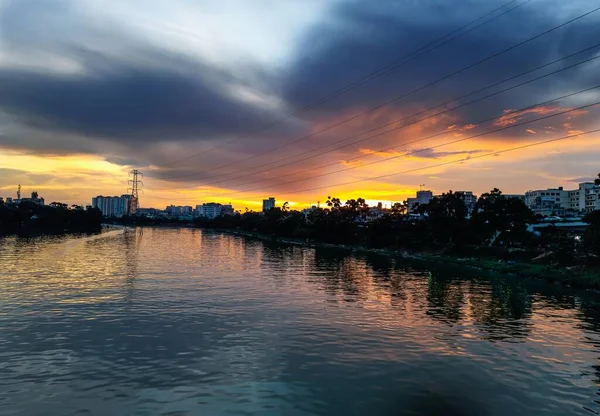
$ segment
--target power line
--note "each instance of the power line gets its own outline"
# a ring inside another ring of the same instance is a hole
[[[404,156],[419,153],[428,150],[432,150],[437,148],[483,136],[537,122],[543,120],[570,113],[594,106],[600,104],[600,101],[594,103],[567,110],[562,112],[528,121],[504,127],[494,130],[464,138],[459,139],[449,142],[423,149],[372,162],[366,165],[345,168],[337,171],[291,181],[284,182],[264,187],[259,187],[230,193],[205,196],[205,198],[216,197],[228,197],[235,195],[259,190],[263,190],[285,185],[311,180],[319,177],[328,176],[345,171],[361,168],[365,166],[381,163]],[[360,180],[356,183],[374,179],[380,179],[378,177]],[[337,184],[332,186],[351,184],[356,182]],[[580,93],[591,90],[590,89],[577,92]],[[600,88],[599,84],[593,88]],[[494,118],[498,118],[506,115],[500,116]],[[305,192],[303,191],[294,191],[297,192]],[[555,99],[551,101],[557,101]]]
[[[491,60],[510,51],[548,34],[600,10],[600,6],[594,9],[538,34],[523,41],[517,43],[501,51],[495,53],[487,57],[472,64],[466,66],[452,73],[409,92],[378,105],[353,116],[310,134],[281,145],[264,152],[245,158],[233,163],[226,164],[200,172],[196,172],[188,174],[175,176],[163,179],[163,180],[180,179],[178,178],[188,177],[217,170],[259,157],[260,157],[319,134],[358,118],[364,115],[393,103],[432,86]]]
[[[330,186],[325,186],[308,189],[294,191],[298,193],[328,188],[334,186],[342,186],[359,183],[364,181],[380,179],[399,175],[432,168],[445,166],[453,164],[465,162],[485,157],[494,156],[517,150],[528,148],[559,141],[590,134],[600,132],[600,129],[597,129],[589,131],[570,135],[529,144],[515,147],[499,151],[492,152],[485,154],[471,157],[467,157],[453,161],[441,163],[424,167],[407,170],[402,172],[398,172],[354,181],[347,182]]]
[[[236,173],[246,172],[258,168],[269,166],[267,169],[251,172],[252,176],[258,174],[282,167],[292,165],[301,162],[333,152],[337,150],[368,141],[372,139],[436,117],[500,94],[509,91],[550,76],[592,61],[600,58],[600,56],[596,56],[580,62],[532,79],[471,101],[462,104],[394,128],[334,148],[315,155],[303,158],[290,162],[272,166],[272,162],[267,163],[250,168],[242,170]],[[384,124],[356,135],[351,136],[298,154],[279,159],[280,162],[318,151],[336,144],[345,142],[349,140],[357,138],[365,134],[370,133],[399,122],[447,105],[453,102],[494,87],[517,78],[576,55],[600,46],[600,43],[591,47],[541,66],[534,69],[498,82],[490,86],[483,88],[477,90],[439,105]],[[203,185],[212,185],[247,177],[247,175],[240,175],[240,176],[204,183]]]
[[[428,116],[375,134],[328,150],[315,155],[306,157],[286,163],[282,163],[250,174],[254,175],[282,167],[291,165],[328,154],[340,149],[370,140],[438,116],[517,88],[561,72],[598,59],[600,56],[595,56],[580,62],[534,78],[496,92]],[[469,93],[441,104],[379,126],[356,135],[351,136],[323,146],[281,159],[280,162],[291,159],[323,149],[362,136],[366,134],[411,118],[437,108],[444,107],[450,103],[457,101],[472,95],[497,86],[574,56],[599,47],[600,43],[530,70],[495,83],[489,86],[475,90]],[[205,186],[217,184],[247,177],[247,174],[203,184]],[[338,164],[334,163],[303,171],[278,176],[284,177]],[[406,145],[411,144],[441,135],[439,134],[403,144]],[[271,165],[271,162],[241,171],[242,172]],[[496,119],[494,117],[474,124],[479,124]],[[441,132],[444,134],[452,132],[454,128]],[[258,180],[242,185],[246,185],[262,181]],[[559,100],[573,94],[554,99]],[[185,188],[193,188],[198,185],[193,185]],[[352,160],[370,155],[363,155]],[[379,151],[392,150],[388,148]]]
[[[578,133],[557,138],[542,141],[493,152],[477,156],[467,157],[457,160],[431,165],[425,167],[417,168],[391,174],[382,175],[374,177],[327,186],[318,187],[309,189],[297,190],[297,193],[310,191],[327,188],[334,186],[343,186],[371,180],[381,179],[422,170],[445,166],[457,163],[465,162],[480,158],[498,155],[513,151],[564,140],[575,137],[578,137],[594,133],[600,132],[600,129],[596,129],[590,131]],[[599,101],[596,105],[600,103]]]
[[[438,45],[434,46],[437,43],[455,34],[477,22],[486,18],[518,1],[512,0],[503,5],[454,30],[422,47],[406,54],[402,57],[382,67],[343,87],[336,90],[312,103],[306,105],[280,118],[249,132],[249,134],[257,133],[268,129],[300,113],[315,107],[329,101],[334,98],[352,90],[397,68],[404,65],[421,56],[431,52],[448,43],[465,35],[486,24],[531,2],[533,0],[527,0],[520,4],[452,38]],[[178,159],[159,166],[164,167],[205,155],[213,151],[226,146],[242,138],[242,135],[201,152]],[[433,47],[420,55],[415,55],[423,51],[429,47]],[[408,59],[413,54],[412,58]]]
[[[360,168],[374,164],[381,163],[401,157],[437,148],[489,134],[535,122],[547,118],[564,114],[581,109],[572,109],[549,116],[533,120],[488,132],[427,148],[414,151],[368,163],[360,166],[346,168],[323,174],[312,176],[302,180],[309,180],[324,176],[336,174],[345,171]],[[556,102],[557,101],[600,88],[600,84],[593,87],[588,88],[543,102],[508,112],[474,123],[469,123],[469,125],[474,127],[491,121],[516,114],[531,109]],[[400,149],[412,144],[420,142],[451,133],[459,128],[453,128],[455,129],[445,130],[439,133],[424,137],[410,142],[404,143],[400,146],[391,147],[377,150],[373,153],[379,153],[392,151]],[[301,171],[277,176],[280,178],[297,175],[324,168],[337,165],[337,162]],[[373,154],[364,154],[346,161],[350,162],[367,157]],[[257,180],[252,182],[236,185],[239,186],[244,186],[262,182],[264,180]],[[242,190],[238,192],[250,192],[256,189]],[[299,181],[284,182],[283,184],[287,184]],[[274,186],[282,185],[281,183]],[[213,196],[221,196],[216,194]]]
[[[427,166],[389,174],[352,181],[331,185],[310,188],[293,191],[297,193],[307,192],[340,186],[350,185],[367,181],[381,179],[433,168],[446,166],[458,163],[466,162],[485,157],[495,156],[517,150],[520,150],[546,144],[551,143],[600,132],[600,128],[588,131],[569,135],[553,139],[546,140],[497,151],[492,152],[476,156],[471,156],[460,159]]]

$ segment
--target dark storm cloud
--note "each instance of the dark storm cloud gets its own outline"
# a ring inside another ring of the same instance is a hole
[[[188,73],[159,68],[140,68],[98,57],[105,67],[110,65],[110,70],[83,76],[42,74],[37,72],[21,73],[5,71],[0,72],[0,106],[7,112],[17,114],[35,127],[61,129],[86,135],[97,135],[102,137],[145,142],[169,138],[190,140],[202,136],[208,138],[231,134],[240,134],[251,126],[268,122],[273,115],[227,96],[214,85],[206,75],[216,75],[212,69],[196,64],[179,62],[179,66],[189,68]],[[156,54],[153,59],[175,61],[172,57]],[[197,76],[191,73],[192,68],[199,72]],[[91,66],[96,66],[88,59]]]
[[[105,32],[79,27],[66,2],[43,2],[27,0],[10,4],[0,16],[3,38],[9,52],[24,51],[32,57],[46,58],[43,53],[52,53],[82,67],[81,73],[11,68],[0,68],[0,110],[19,119],[24,125],[46,131],[64,132],[116,142],[120,144],[150,144],[169,140],[194,141],[213,141],[248,132],[270,122],[280,114],[274,109],[262,107],[243,97],[245,91],[254,91],[266,85],[267,74],[259,67],[250,62],[243,64],[247,79],[242,79],[229,70],[150,46],[123,34],[111,34],[108,27]],[[81,32],[95,40],[100,39],[104,49],[99,51],[76,43]],[[67,23],[56,38],[52,32],[52,17],[61,16],[57,23]],[[269,134],[289,134],[291,129],[279,128]],[[46,16],[51,22],[45,25],[38,15]],[[47,28],[47,34],[36,25]]]
[[[332,19],[316,26],[308,33],[295,63],[285,97],[296,105],[310,101],[311,97],[326,94],[450,32],[478,16],[504,3],[475,1],[459,2],[439,1],[405,2],[382,0],[374,8],[372,2],[353,1],[342,3]],[[333,100],[318,110],[322,113],[326,109],[334,115],[347,108],[368,108],[416,89],[596,7],[595,2],[582,3],[568,12],[555,13],[561,2],[533,2],[406,64],[385,75]],[[432,106],[525,71],[597,43],[600,38],[599,12],[582,20],[425,90],[392,104],[397,108],[419,108]],[[515,108],[536,103],[567,92],[590,86],[590,82],[600,82],[597,71],[589,64],[531,84],[457,111],[464,118],[469,119],[492,115],[507,108]],[[556,66],[519,80],[526,80],[561,67]],[[595,52],[578,55],[578,60],[585,59]]]
[[[102,24],[87,25],[66,1],[19,0],[0,11],[0,32],[6,51],[42,61],[50,57],[47,69],[0,65],[0,111],[24,128],[1,133],[0,144],[49,152],[91,152],[121,164],[158,165],[178,159],[240,135],[245,138],[234,145],[154,174],[164,179],[234,162],[248,154],[256,154],[331,124],[331,119],[338,119],[406,93],[597,6],[592,0],[568,7],[559,1],[535,1],[509,14],[348,93],[301,114],[286,123],[252,137],[246,133],[310,103],[487,12],[505,2],[429,0],[416,2],[384,0],[369,2],[354,0],[341,1],[324,19],[308,28],[294,49],[295,57],[288,66],[272,72],[249,60],[226,67],[154,46],[147,40]],[[390,106],[403,115],[435,105],[596,43],[600,37],[599,13]],[[598,65],[582,67],[455,112],[451,123],[464,124],[499,114],[506,109],[523,107],[600,82]],[[347,130],[335,129],[241,167],[259,164],[369,129],[368,124],[389,122],[387,116],[345,126]],[[285,109],[262,106],[247,91],[276,96],[281,93]],[[210,174],[182,177],[181,181],[193,183]],[[72,71],[51,69],[56,65],[75,65]],[[175,141],[185,144],[174,150],[165,145]],[[319,127],[310,126],[318,120]],[[310,167],[312,160],[302,166]]]

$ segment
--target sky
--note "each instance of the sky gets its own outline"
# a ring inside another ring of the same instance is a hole
[[[18,183],[26,194],[36,190],[45,200],[87,205],[95,195],[119,195],[127,192],[128,171],[139,169],[144,175],[142,208],[230,201],[238,209],[260,209],[261,199],[272,196],[297,208],[325,201],[329,195],[344,199],[362,197],[372,202],[403,201],[422,186],[435,192],[467,190],[480,194],[496,187],[509,194],[558,186],[576,188],[578,182],[593,179],[600,171],[600,133],[589,132],[600,128],[600,58],[600,5],[594,0],[460,0],[283,0],[0,0],[0,197],[15,197]]]

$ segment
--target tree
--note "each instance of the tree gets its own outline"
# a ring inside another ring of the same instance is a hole
[[[434,198],[427,204],[418,205],[417,212],[427,217],[427,221],[430,227],[430,234],[438,243],[446,242],[453,243],[465,237],[464,228],[466,226],[467,208],[461,194],[450,191]]]
[[[549,252],[547,258],[550,262],[560,266],[565,266],[573,264],[575,260],[576,248],[575,239],[566,232],[557,228],[554,224],[541,230],[539,241],[542,246]]]
[[[590,225],[583,236],[583,241],[586,247],[593,253],[600,256],[600,211],[594,211],[589,213],[584,217],[584,221]]]
[[[594,181],[595,185],[596,185],[600,186],[600,172],[598,175],[598,179],[597,177]]]
[[[342,205],[341,202],[342,201],[338,198],[334,198],[328,195],[326,203],[328,207],[335,209],[340,209]]]
[[[525,204],[522,200],[515,198],[507,198],[499,189],[495,188],[488,193],[483,194],[478,200],[473,211],[471,219],[475,232],[479,233],[479,238],[484,241],[488,241],[489,245],[493,245],[497,243],[510,244],[521,242],[527,234],[527,226],[535,221],[534,214]]]
[[[282,207],[282,211],[284,212],[288,212],[290,210],[289,205],[289,204],[286,200],[286,203],[285,201]]]
[[[407,211],[407,206],[406,202],[400,203],[401,202],[397,202],[392,205],[391,209],[392,215],[404,215]]]

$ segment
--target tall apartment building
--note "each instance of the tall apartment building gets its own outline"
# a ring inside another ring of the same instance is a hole
[[[105,196],[99,195],[99,196],[92,198],[92,208],[96,208],[100,209],[104,217],[120,217],[124,215],[128,215],[135,214],[137,206],[137,202],[135,198],[130,195],[114,196]]]
[[[275,206],[276,202],[274,197],[269,197],[271,198],[265,199],[263,200],[262,209],[263,207],[263,212],[269,211],[271,209],[275,208]]]

